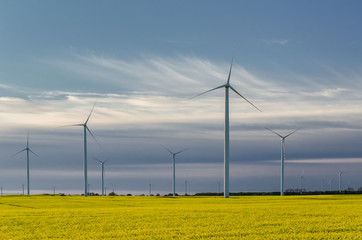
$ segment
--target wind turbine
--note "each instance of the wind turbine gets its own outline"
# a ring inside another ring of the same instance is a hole
[[[271,132],[280,137],[281,141],[281,176],[280,193],[282,197],[284,194],[284,170],[285,152],[285,139],[300,129],[297,129],[285,136],[283,136],[268,128],[264,128]]]
[[[176,155],[189,149],[189,148],[184,149],[178,152],[173,152],[169,150],[169,149],[165,147],[165,148],[168,152],[172,154],[173,166],[173,171],[172,169],[173,175],[173,196],[175,196],[175,157]]]
[[[304,168],[303,170],[300,177],[300,193],[301,195],[303,191],[303,187],[304,175]]]
[[[29,152],[30,152],[39,157],[37,154],[32,151],[29,147],[29,131],[28,129],[27,140],[26,148],[18,152],[11,156],[14,157],[18,154],[24,151],[28,152],[27,153],[27,195],[30,195],[30,177],[29,160]],[[23,196],[24,194],[24,189],[23,191]]]
[[[233,62],[234,57],[232,57],[231,65],[230,68],[226,84],[217,87],[199,94],[191,98],[192,99],[204,94],[221,88],[225,88],[225,119],[224,136],[225,134],[224,141],[224,197],[227,198],[229,197],[229,88],[246,101],[254,107],[261,112],[262,111],[258,108],[246,98],[242,95],[230,85],[230,80]]]
[[[339,192],[341,192],[341,187],[342,177],[343,172],[344,173],[346,173],[340,170],[339,171]]]
[[[94,157],[95,160],[99,162],[101,166],[102,176],[102,196],[104,196],[104,165],[107,161],[108,160],[102,161]]]
[[[185,180],[185,196],[187,196],[187,189],[189,181]]]
[[[90,118],[95,106],[95,103],[88,117],[85,122],[86,123],[81,124],[67,125],[70,126],[82,126],[84,129],[84,135],[83,133],[84,141],[84,150],[83,161],[84,167],[83,165],[84,171],[84,195],[85,197],[88,196],[88,191],[87,170],[87,131],[88,131],[97,143],[100,147],[100,145],[88,127],[87,124]]]

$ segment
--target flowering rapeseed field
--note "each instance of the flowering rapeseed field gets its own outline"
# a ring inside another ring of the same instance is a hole
[[[126,197],[122,196],[114,197],[47,196],[6,196],[0,197],[0,239],[170,239],[362,239],[362,195],[309,196],[253,196],[231,197],[227,199],[220,197]]]

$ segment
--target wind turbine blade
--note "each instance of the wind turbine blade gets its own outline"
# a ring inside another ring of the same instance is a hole
[[[96,142],[99,146],[100,147],[101,147],[100,143],[99,143],[88,127],[89,126],[84,125],[86,126],[86,128]]]
[[[284,137],[286,138],[291,135],[297,131],[301,129],[302,128],[299,128],[295,130],[289,134]]]
[[[36,153],[29,149],[29,151],[35,155],[40,158],[40,156],[36,154]]]
[[[80,126],[84,126],[84,124],[75,124],[71,125],[66,125],[58,127],[58,128],[67,127]]]
[[[24,149],[12,155],[11,158],[14,157],[20,153],[27,150],[28,149]]]
[[[166,151],[167,151],[172,154],[175,154],[173,152],[163,145],[161,146],[164,147]]]
[[[204,94],[215,90],[226,86],[227,85],[223,85],[219,86],[210,90],[204,92],[194,96],[189,99],[192,99]]]
[[[93,106],[93,107],[85,123],[86,124],[87,124],[90,118],[96,104],[96,102]]]
[[[263,112],[251,102],[243,96],[236,90],[231,86],[229,86],[232,90],[246,101],[254,107],[261,112]]]
[[[234,52],[233,52],[231,64],[228,77],[227,81],[227,85],[229,85],[230,81],[231,74],[233,62],[234,56]]]
[[[274,131],[266,127],[263,127],[266,129],[275,134],[281,138],[282,138],[284,137]]]
[[[185,151],[189,149],[190,148],[185,148],[187,149],[184,149],[180,151],[175,153],[175,155]]]
[[[102,163],[102,161],[95,157],[93,157],[95,160],[101,163]]]
[[[109,160],[102,161],[95,157],[93,157],[94,159],[100,163],[102,164],[100,165],[105,165],[103,164]]]

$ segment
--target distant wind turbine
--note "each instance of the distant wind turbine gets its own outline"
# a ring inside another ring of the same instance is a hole
[[[303,187],[304,175],[304,168],[303,170],[300,177],[300,193],[301,195],[303,191]]]
[[[104,165],[107,161],[108,160],[103,161],[99,160],[100,159],[94,157],[95,160],[99,162],[101,166],[102,176],[102,196],[106,196],[104,194]]]
[[[340,170],[339,171],[339,192],[341,192],[341,190],[342,184],[341,186],[342,182],[342,174],[344,173],[346,173]]]
[[[190,148],[187,148],[177,152],[173,152],[169,150],[169,149],[165,147],[165,148],[168,152],[172,154],[173,166],[173,171],[172,169],[173,175],[173,196],[175,196],[175,157],[176,155],[189,149]]]
[[[18,154],[24,151],[28,152],[27,153],[27,184],[26,182],[27,186],[27,195],[30,195],[30,177],[29,160],[29,152],[33,153],[34,155],[40,157],[37,154],[32,151],[29,147],[29,131],[28,129],[27,140],[26,148],[18,152],[11,156],[14,157]],[[23,191],[23,196],[24,194],[24,189]]]
[[[191,98],[192,99],[204,94],[221,88],[225,88],[225,122],[224,135],[225,133],[224,142],[224,197],[227,198],[229,197],[229,88],[246,101],[254,107],[261,112],[261,110],[252,103],[246,98],[242,95],[230,85],[230,80],[233,62],[233,56],[232,59],[231,64],[226,84],[217,87],[199,94]]]
[[[268,128],[264,128],[271,132],[280,137],[281,141],[281,176],[280,193],[282,197],[284,194],[284,170],[285,152],[285,139],[300,129],[297,129],[285,136],[283,136]]]
[[[187,189],[189,181],[185,180],[185,196],[187,196]]]
[[[82,126],[84,129],[84,135],[83,133],[84,141],[84,152],[83,159],[84,167],[83,165],[84,171],[84,195],[85,197],[88,196],[88,191],[87,170],[87,131],[90,133],[93,138],[97,143],[100,147],[100,145],[88,127],[87,124],[90,118],[95,106],[95,103],[88,117],[85,122],[86,123],[81,124],[67,125],[70,126]]]

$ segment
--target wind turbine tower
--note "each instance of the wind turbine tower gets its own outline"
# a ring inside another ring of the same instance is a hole
[[[101,167],[102,183],[101,181],[102,185],[102,196],[105,196],[104,191],[104,165],[107,161],[108,160],[102,161],[94,157],[94,159],[100,163]]]
[[[173,178],[172,183],[173,191],[173,195],[174,197],[176,193],[175,190],[175,159],[176,155],[185,151],[189,149],[189,148],[184,149],[178,152],[173,152],[169,150],[169,149],[165,147],[166,150],[171,154],[172,154],[172,158],[173,164],[172,173],[173,177],[172,180]]]
[[[14,154],[12,157],[14,157],[18,154],[24,151],[26,151],[27,155],[27,183],[26,181],[27,189],[27,195],[30,195],[30,167],[29,156],[29,152],[33,153],[34,155],[40,157],[37,154],[32,151],[29,147],[29,131],[28,129],[27,141],[26,148]],[[23,186],[23,196],[24,194],[24,184]]]
[[[86,123],[81,124],[67,125],[70,126],[82,126],[83,128],[84,149],[83,160],[84,179],[84,196],[87,197],[88,195],[88,190],[87,171],[87,130],[93,138],[97,143],[100,147],[100,145],[88,127],[88,122],[94,109],[95,105],[94,105],[88,117],[85,122]]]
[[[272,130],[268,128],[264,128],[271,132],[280,137],[281,141],[281,172],[280,195],[283,196],[284,194],[284,171],[285,153],[285,139],[297,131],[298,129],[295,130],[287,135],[283,136]]]
[[[252,103],[242,95],[230,85],[230,80],[233,62],[233,56],[232,59],[228,76],[226,84],[217,87],[199,94],[191,98],[192,99],[204,94],[221,88],[225,88],[225,125],[224,132],[224,197],[227,198],[229,197],[229,142],[230,144],[229,137],[229,88],[259,111],[261,112],[262,111],[258,108]]]

